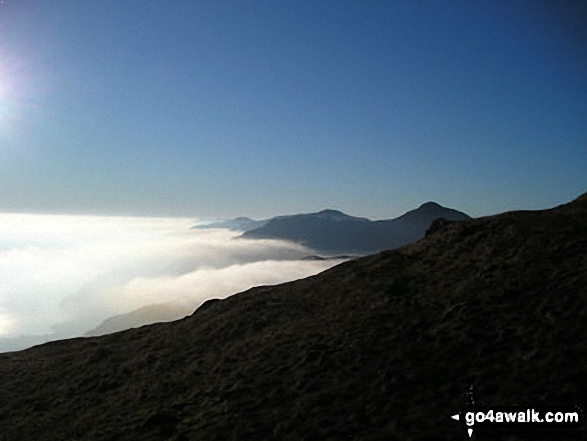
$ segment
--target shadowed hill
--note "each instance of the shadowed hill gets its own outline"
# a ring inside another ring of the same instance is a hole
[[[302,214],[272,218],[260,226],[244,232],[241,237],[246,238],[263,238],[287,240],[297,242],[314,249],[320,253],[333,254],[368,254],[384,250],[397,248],[419,240],[423,237],[427,229],[436,218],[443,218],[450,220],[460,220],[471,219],[468,215],[453,209],[447,208],[433,202],[429,202],[395,219],[372,221],[368,219],[350,216],[336,210],[324,210],[318,213]]]
[[[222,300],[205,302],[193,315],[177,322],[152,325],[102,337],[53,342],[17,353],[0,354],[0,440],[293,440],[466,440],[463,427],[449,418],[464,404],[469,386],[473,384],[477,400],[490,404],[587,404],[587,329],[584,325],[587,311],[587,199],[583,197],[571,203],[547,211],[524,211],[436,226],[426,238],[410,246],[347,262],[315,276],[276,286],[258,287]],[[587,437],[585,425],[576,436]],[[514,436],[493,439],[518,440]]]

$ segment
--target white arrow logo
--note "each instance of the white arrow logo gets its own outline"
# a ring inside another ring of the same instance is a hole
[[[454,415],[452,415],[451,418],[457,421],[459,421],[460,417],[459,413]],[[468,434],[471,439],[473,433],[473,429],[469,428],[468,430]]]

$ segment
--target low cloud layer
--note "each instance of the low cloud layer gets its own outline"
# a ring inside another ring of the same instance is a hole
[[[107,318],[131,312],[143,307],[156,304],[176,305],[178,310],[192,311],[208,298],[221,298],[258,285],[279,283],[313,275],[334,265],[337,261],[309,261],[299,260],[313,252],[299,245],[271,240],[236,240],[237,233],[226,230],[207,230],[189,229],[194,220],[181,218],[149,218],[8,214],[0,214],[0,352],[17,349],[52,339],[82,335],[98,326]]]

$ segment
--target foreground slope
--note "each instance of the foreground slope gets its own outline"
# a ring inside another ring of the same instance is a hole
[[[221,301],[208,301],[190,317],[177,322],[153,325],[101,337],[53,342],[18,353],[0,354],[0,440],[421,440],[467,439],[463,428],[449,418],[464,402],[468,388],[473,383],[477,400],[492,404],[578,404],[585,408],[587,393],[587,253],[587,196],[548,211],[518,212],[442,225],[438,223],[426,238],[411,246],[347,262],[314,277],[272,287],[259,287]],[[587,438],[584,426],[577,435]]]

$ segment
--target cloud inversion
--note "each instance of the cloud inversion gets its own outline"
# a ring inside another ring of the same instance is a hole
[[[156,304],[177,305],[179,310],[192,311],[208,298],[221,298],[257,285],[274,284],[309,276],[333,266],[338,261],[313,261],[299,260],[313,252],[296,244],[270,240],[236,240],[237,233],[226,230],[204,230],[190,229],[194,219],[178,218],[149,218],[16,214],[0,214],[0,351],[11,350],[53,339],[82,335],[110,317],[129,313],[143,307]],[[22,336],[38,336],[31,339]]]

